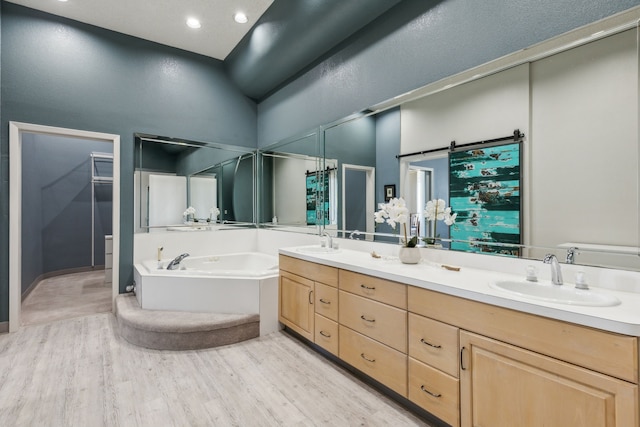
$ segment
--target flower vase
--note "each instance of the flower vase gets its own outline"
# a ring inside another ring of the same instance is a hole
[[[420,251],[418,247],[411,247],[401,246],[399,250],[399,258],[402,263],[407,264],[417,264],[421,258]]]

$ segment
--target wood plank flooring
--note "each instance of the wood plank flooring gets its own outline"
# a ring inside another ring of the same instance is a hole
[[[91,271],[62,275],[48,278],[41,281],[22,303],[21,324],[26,325],[48,322],[93,314],[112,311],[112,290],[111,283],[104,283],[104,270]]]
[[[426,423],[288,335],[280,332],[229,346],[206,350],[173,352],[149,350],[133,346],[118,336],[116,320],[112,314],[105,313],[22,327],[17,333],[0,335],[0,426],[358,426],[426,426]]]

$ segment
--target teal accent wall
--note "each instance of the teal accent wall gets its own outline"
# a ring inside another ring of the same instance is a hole
[[[121,137],[121,205],[120,290],[132,281],[134,132],[256,148],[256,104],[242,94],[228,78],[220,61],[33,10],[6,2],[1,2],[0,91],[0,151],[1,155],[0,172],[0,322],[8,320],[8,143],[8,122],[15,121],[117,134]]]

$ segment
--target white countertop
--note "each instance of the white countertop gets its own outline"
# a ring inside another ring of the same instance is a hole
[[[502,280],[524,280],[524,276],[461,266],[460,271],[450,271],[437,264],[424,260],[414,265],[403,264],[395,257],[373,258],[369,252],[341,249],[337,253],[323,254],[314,254],[299,252],[297,246],[278,250],[281,254],[313,262],[404,283],[454,296],[560,320],[613,332],[640,337],[640,294],[600,288],[589,286],[593,291],[615,296],[621,301],[620,305],[608,307],[595,307],[553,303],[522,297],[490,287],[490,283]],[[573,286],[566,284],[562,286]]]

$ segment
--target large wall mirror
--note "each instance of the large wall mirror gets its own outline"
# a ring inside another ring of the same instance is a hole
[[[156,230],[185,231],[211,230],[217,224],[255,226],[256,208],[255,151],[236,146],[201,142],[143,134],[135,134],[135,171],[134,175],[135,191],[135,232],[148,232]]]
[[[638,30],[633,23],[620,25],[598,23],[579,31],[584,35],[567,43],[563,37],[532,47],[530,56],[485,65],[373,107],[357,117],[351,117],[322,128],[326,160],[337,165],[339,182],[348,183],[343,167],[375,171],[375,202],[367,201],[366,171],[353,180],[355,191],[339,186],[338,199],[348,214],[337,217],[335,228],[347,235],[370,230],[365,221],[379,202],[385,202],[386,190],[396,186],[395,195],[404,197],[412,213],[419,214],[428,200],[441,198],[460,215],[450,228],[439,221],[435,231],[422,218],[421,236],[436,235],[444,248],[538,259],[550,251],[566,262],[640,270],[639,246],[638,53]],[[364,200],[353,203],[368,213],[350,215],[351,208],[344,201],[355,198]],[[400,139],[395,144],[390,131],[396,126]],[[391,231],[377,226],[375,238]]]
[[[261,226],[305,233],[318,233],[320,225],[324,224],[323,209],[324,193],[321,189],[325,170],[325,163],[320,148],[317,129],[275,143],[258,152],[260,205],[259,222]]]

